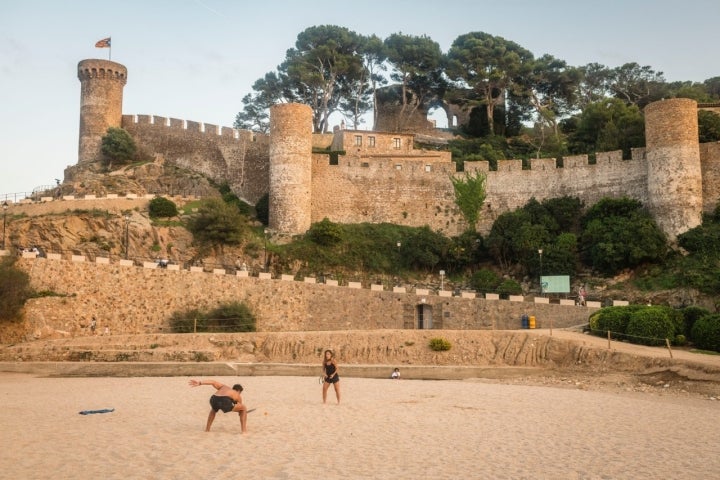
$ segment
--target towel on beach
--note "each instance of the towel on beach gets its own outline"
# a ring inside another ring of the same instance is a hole
[[[84,415],[92,414],[105,413],[109,413],[114,411],[114,408],[110,409],[106,409],[92,410],[84,410],[79,412],[79,414]]]

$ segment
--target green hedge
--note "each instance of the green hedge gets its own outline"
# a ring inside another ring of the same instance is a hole
[[[697,348],[710,350],[720,352],[720,314],[714,314],[702,317],[697,320],[692,329],[692,338],[694,343]]]

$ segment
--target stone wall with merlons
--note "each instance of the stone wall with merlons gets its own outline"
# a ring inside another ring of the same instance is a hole
[[[563,305],[438,295],[434,292],[403,292],[381,291],[374,288],[354,288],[301,281],[269,279],[184,270],[172,270],[127,266],[116,263],[100,264],[83,261],[21,258],[17,264],[30,275],[32,287],[37,291],[49,291],[59,295],[33,299],[26,304],[24,323],[1,329],[0,342],[7,343],[45,337],[87,335],[92,317],[97,317],[97,333],[104,333],[106,326],[111,334],[129,334],[170,332],[168,320],[173,312],[193,309],[210,310],[222,303],[236,301],[245,302],[256,315],[258,331],[297,331],[391,329],[418,329],[418,315],[422,310],[426,323],[431,316],[433,328],[454,329],[519,329],[522,314],[535,315],[537,328],[564,327],[587,323],[588,316],[598,309]]]

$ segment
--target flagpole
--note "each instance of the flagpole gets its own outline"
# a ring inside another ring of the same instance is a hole
[[[112,42],[113,41],[110,41],[109,50],[109,60],[111,61]],[[108,38],[112,38],[111,36]]]

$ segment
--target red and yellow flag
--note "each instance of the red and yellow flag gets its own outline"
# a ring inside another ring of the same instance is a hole
[[[96,42],[95,47],[98,48],[110,48],[111,46],[111,37],[107,37]]]

